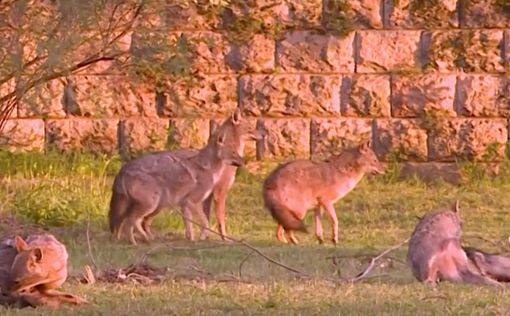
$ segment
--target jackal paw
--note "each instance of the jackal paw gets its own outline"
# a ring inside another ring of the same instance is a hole
[[[331,240],[334,246],[336,246],[338,243],[338,238],[332,238]]]
[[[323,244],[324,242],[324,240],[322,236],[317,236],[317,239],[319,244]]]

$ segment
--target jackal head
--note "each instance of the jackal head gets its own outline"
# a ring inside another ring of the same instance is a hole
[[[359,149],[360,159],[359,157],[360,164],[365,171],[374,174],[384,174],[384,167],[378,159],[375,153],[371,147],[371,143],[372,142],[368,141],[363,144],[359,146],[358,151]]]
[[[213,135],[220,132],[224,132],[226,137],[225,142],[226,145],[236,149],[239,154],[242,155],[244,150],[244,146],[246,141],[255,141],[260,139],[264,136],[262,131],[257,130],[254,125],[248,120],[243,117],[240,109],[236,109],[233,114],[218,127],[213,124],[211,130]]]
[[[225,164],[239,167],[240,166],[244,165],[244,160],[238,152],[236,148],[227,144],[227,138],[226,131],[222,129],[218,134],[215,140],[217,158],[221,159]]]
[[[11,267],[10,271],[11,291],[17,292],[34,286],[39,284],[47,278],[47,270],[44,266],[43,261],[44,256],[43,249],[38,247],[31,248],[20,236],[15,236],[15,247],[18,252]]]

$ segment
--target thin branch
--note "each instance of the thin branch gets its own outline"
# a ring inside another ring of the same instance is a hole
[[[86,235],[88,254],[90,259],[96,270],[97,271],[98,271],[98,267],[96,263],[95,259],[92,252],[92,246],[91,248],[89,229],[90,231],[90,220],[88,220],[87,223],[86,231]]]
[[[387,249],[375,257],[372,258],[368,266],[361,272],[357,275],[353,277],[345,279],[342,280],[346,282],[352,283],[356,282],[366,277],[368,273],[372,270],[375,264],[378,260],[382,258],[389,253],[399,248],[408,242],[410,238],[407,238],[407,239],[398,244]]]
[[[242,269],[245,262],[247,262],[247,261],[251,256],[254,252],[255,251],[250,251],[246,257],[241,261],[239,265],[238,272],[239,278],[243,277],[242,276]]]

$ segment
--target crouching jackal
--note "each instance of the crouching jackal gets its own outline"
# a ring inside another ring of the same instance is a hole
[[[199,238],[203,239],[207,237],[209,222],[202,209],[202,203],[211,193],[226,166],[240,166],[244,163],[236,148],[229,143],[229,130],[221,127],[210,138],[208,144],[196,154],[186,158],[179,158],[171,151],[148,154],[125,164],[118,173],[114,181],[109,216],[111,232],[120,238],[121,231],[125,231],[132,244],[137,244],[134,235],[134,228],[148,241],[154,238],[150,230],[150,223],[153,217],[163,208],[181,207],[181,216],[184,218],[186,239],[194,240],[191,221],[193,213],[198,216],[203,227]],[[222,126],[229,123],[225,122]]]
[[[352,190],[367,172],[378,173],[384,173],[384,168],[377,158],[370,146],[370,141],[354,148],[350,148],[324,161],[298,160],[283,164],[276,168],[266,179],[263,185],[263,196],[266,207],[278,224],[277,231],[277,239],[286,243],[285,232],[293,244],[299,243],[291,231],[306,231],[303,220],[308,210],[315,208],[315,235],[321,244],[323,240],[323,232],[320,219],[322,207],[326,209],[327,214],[332,224],[332,240],[335,245],[338,241],[338,221],[333,204]]]
[[[441,209],[427,214],[420,219],[411,236],[409,243],[407,258],[412,270],[413,274],[420,282],[433,285],[437,284],[440,281],[463,282],[477,284],[482,284],[498,286],[502,286],[500,283],[482,275],[470,267],[467,256],[461,246],[462,223],[459,214],[458,200],[450,209]]]

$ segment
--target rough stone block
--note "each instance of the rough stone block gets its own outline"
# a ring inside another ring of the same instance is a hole
[[[424,35],[428,46],[427,50],[428,68],[432,68],[440,72],[450,72],[458,70],[462,70],[465,72],[504,72],[504,65],[502,53],[503,37],[503,31],[499,30],[462,30],[460,31],[440,31],[426,32]]]
[[[311,115],[334,116],[338,116],[340,112],[340,76],[312,75],[247,75],[241,77],[239,81],[240,99],[240,105],[244,112],[254,116],[284,117],[285,116],[307,116]]]
[[[434,112],[438,112],[443,116],[457,116],[454,108],[454,104],[456,81],[456,75],[447,75],[430,74],[426,75],[402,76],[396,75],[392,76],[392,114],[396,117],[417,117]]]
[[[259,158],[270,159],[282,159],[289,160],[295,158],[309,158],[310,152],[310,121],[306,119],[259,119],[257,123],[257,128],[266,133],[264,140],[257,143],[257,151],[259,154]]]
[[[359,0],[355,1],[341,0],[324,0],[324,9],[323,24],[327,29],[344,28],[363,29],[382,28],[383,25],[381,17],[382,7],[382,1],[378,0]]]
[[[0,133],[0,148],[4,148],[10,151],[43,151],[45,147],[45,130],[44,121],[40,119],[13,119],[6,121],[3,129]]]
[[[463,27],[474,28],[505,28],[510,27],[510,2],[503,0],[465,0],[463,7]]]
[[[205,73],[231,73],[234,71],[230,65],[228,60],[232,47],[225,37],[220,33],[208,32],[184,32],[182,35],[182,40],[187,48],[188,56],[191,56],[192,69],[194,72]]]
[[[165,101],[158,105],[158,114],[164,116],[176,117],[181,116],[200,116],[202,117],[209,116],[231,114],[237,106],[237,82],[236,77],[227,75],[212,75],[210,76],[196,76],[190,81],[183,80],[179,81],[173,81],[167,85],[168,87],[164,93]]]
[[[380,119],[376,121],[374,133],[374,148],[379,157],[384,161],[399,160],[403,160],[426,161],[428,152],[427,147],[427,131],[419,126],[417,120],[403,119]]]
[[[470,159],[480,161],[496,161],[504,159],[505,155],[505,149],[508,137],[507,121],[503,119],[455,119],[453,120],[445,121],[442,125],[429,132],[428,142],[429,150],[429,159],[437,161],[455,161],[458,159]]]
[[[341,105],[342,115],[353,117],[387,117],[391,115],[390,96],[390,75],[353,75],[351,76],[344,76],[342,84]]]
[[[482,75],[460,75],[458,81],[456,107],[462,115],[473,117],[510,117],[510,104],[508,100],[508,79],[502,76]]]
[[[99,118],[118,117],[141,116],[156,117],[156,97],[155,88],[146,84],[136,83],[123,76],[113,75],[109,76],[99,75],[87,75],[83,74],[72,77],[68,82],[64,90],[64,101],[65,110],[69,115]]]
[[[262,34],[255,34],[252,38],[245,43],[236,45],[233,45],[232,49],[227,58],[227,62],[231,68],[237,71],[254,72],[263,73],[272,71],[275,66],[275,40]]]
[[[161,10],[160,15],[164,25],[168,29],[174,30],[185,29],[207,30],[216,28],[220,25],[221,19],[220,14],[207,14],[208,12],[212,12],[213,7],[205,9],[196,2],[192,1],[185,1],[181,2],[177,1],[172,1],[171,4],[167,4],[160,8]]]
[[[458,19],[457,4],[458,0],[439,0],[434,1],[412,0],[401,0],[397,1],[391,0],[385,0],[385,21],[388,26],[394,28],[441,28],[458,27],[459,23]]]
[[[313,72],[354,72],[354,64],[353,45],[354,33],[350,33],[347,37],[343,38],[329,34],[319,34],[315,32],[307,31],[294,31],[286,34],[283,40],[278,43],[276,53],[279,66],[286,72],[300,72],[304,71]]]
[[[364,73],[415,70],[421,68],[421,63],[418,56],[420,39],[420,31],[359,31],[359,56],[357,56],[357,73]]]
[[[169,133],[169,119],[147,118],[130,118],[120,122],[119,131],[120,148],[121,148],[123,152],[135,153],[145,151],[155,151],[164,149],[167,145]]]
[[[184,118],[182,119],[171,119],[170,122],[168,144],[171,149],[180,148],[191,148],[200,149],[206,145],[210,134],[210,123],[208,119],[200,119]]]
[[[64,82],[60,79],[56,79],[43,84],[42,84],[27,92],[18,104],[18,111],[19,117],[34,117],[57,118],[62,118],[66,116],[66,113],[64,107]]]
[[[313,119],[311,122],[311,153],[312,159],[319,159],[326,158],[334,154],[338,154],[345,148],[357,145],[372,139],[372,121],[365,119],[340,118],[336,119]]]
[[[50,148],[53,147],[63,152],[79,151],[86,151],[102,153],[113,153],[117,150],[118,140],[117,130],[118,126],[118,120],[114,119],[65,119],[63,120],[48,120],[46,125],[47,141]]]

